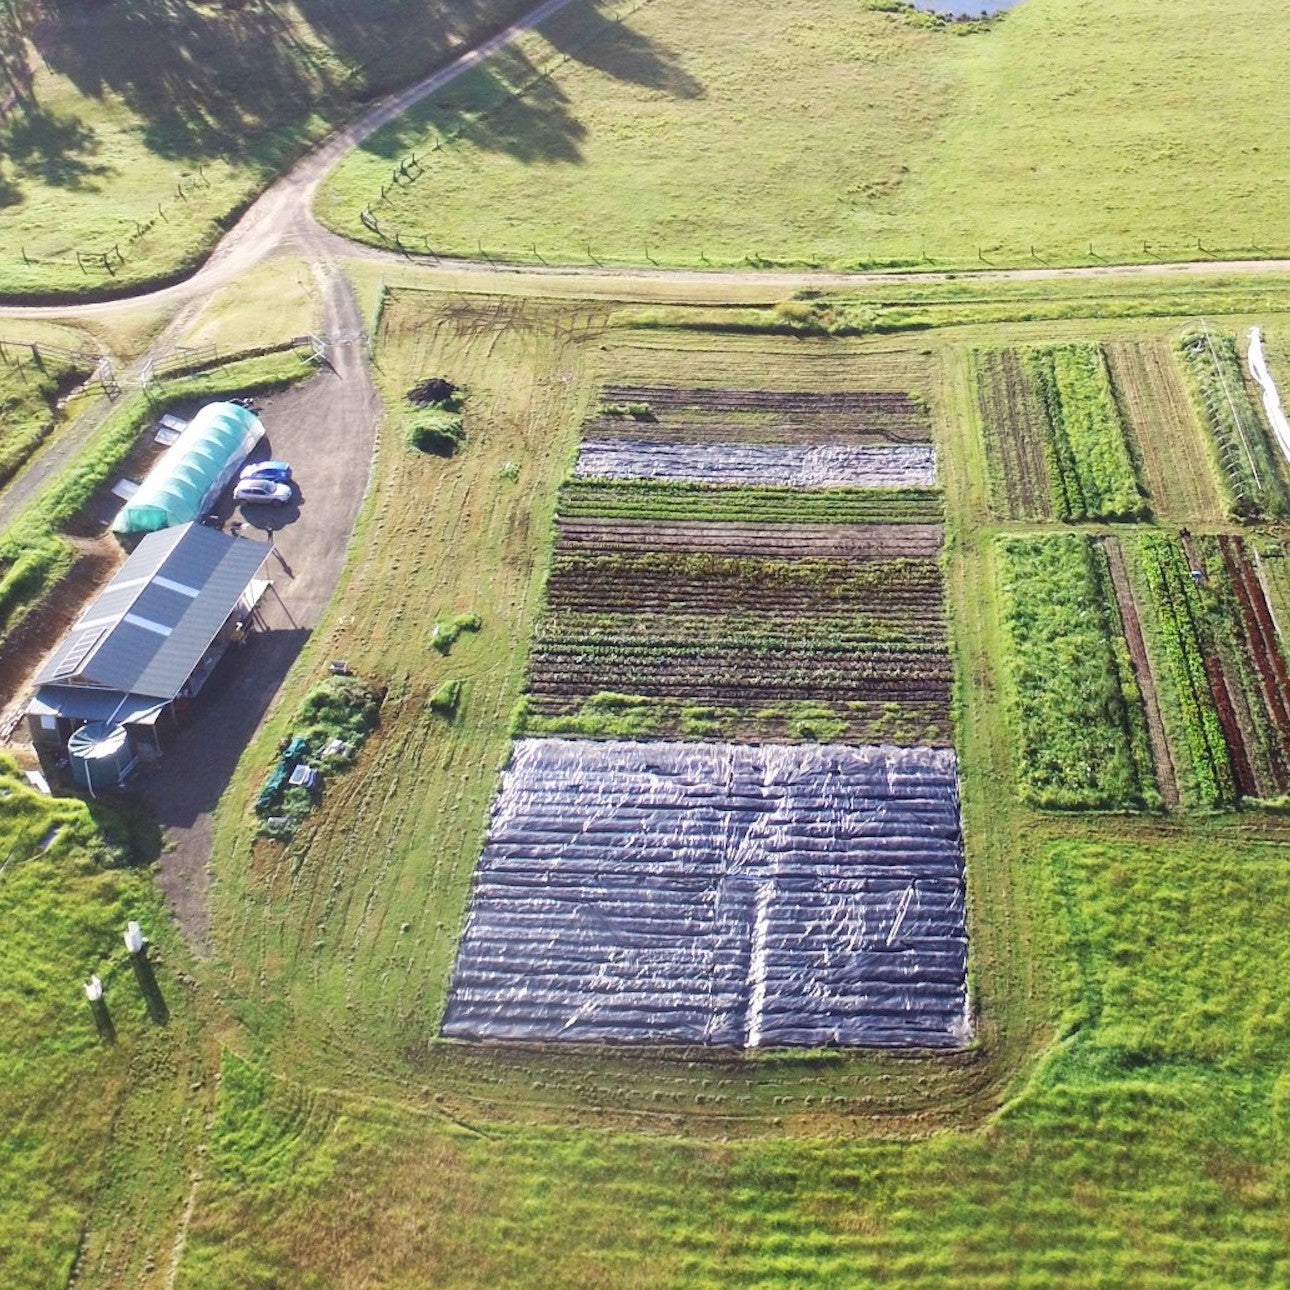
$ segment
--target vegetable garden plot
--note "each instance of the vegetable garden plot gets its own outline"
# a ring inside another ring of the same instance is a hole
[[[1146,713],[1113,597],[1106,557],[1100,546],[1081,534],[1012,536],[999,539],[1005,626],[1019,731],[1018,772],[1022,798],[1046,808],[1136,809],[1159,806]]]
[[[587,439],[629,438],[653,442],[722,442],[791,444],[926,443],[932,439],[931,416],[922,401],[902,392],[852,392],[819,394],[660,387],[612,386],[604,388],[598,412],[582,427]]]
[[[538,625],[530,659],[527,713],[531,732],[815,738],[825,729],[834,742],[948,743],[952,676],[939,563],[935,558],[871,560],[729,556],[706,551],[649,550],[643,533],[640,548],[617,552],[558,546],[548,582],[548,608]],[[571,718],[564,729],[550,718]]]
[[[1112,392],[1104,356],[1095,345],[1073,344],[1029,350],[1023,354],[982,354],[977,356],[978,392],[989,457],[995,477],[995,507],[1009,517],[1046,518],[1036,499],[1040,479],[1036,451],[1042,441],[1046,477],[1055,514],[1066,520],[1143,518],[1148,511]]]
[[[959,1047],[969,1040],[963,865],[955,758],[949,750],[520,740],[494,806],[444,1021],[444,1035],[460,1039],[663,1042],[740,1046]]]
[[[972,355],[980,414],[984,432],[992,507],[1003,518],[1041,520],[1051,518],[1053,509],[1047,462],[1048,425],[1045,409],[1028,369],[1015,351],[986,351]]]
[[[620,479],[672,480],[736,485],[783,486],[805,489],[840,487],[890,488],[933,487],[936,482],[936,452],[930,444],[897,446],[845,445],[786,446],[766,444],[662,444],[625,439],[583,441],[574,473],[580,477]]]
[[[1191,391],[1212,446],[1225,487],[1229,508],[1234,518],[1253,522],[1265,517],[1290,518],[1290,495],[1267,430],[1250,398],[1244,380],[1233,336],[1207,328],[1187,334],[1179,342],[1179,353],[1190,381]]]

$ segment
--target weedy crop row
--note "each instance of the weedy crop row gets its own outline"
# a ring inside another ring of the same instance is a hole
[[[1047,414],[1049,433],[1047,438],[1049,475],[1057,513],[1062,519],[1139,519],[1148,512],[1110,386],[1105,360],[1098,346],[1075,344],[1034,350],[1026,359]]]
[[[945,696],[919,701],[908,699],[901,702],[792,700],[735,705],[689,699],[600,692],[588,695],[527,694],[517,715],[516,730],[525,734],[595,738],[715,739],[732,742],[890,744],[905,746],[951,746],[952,726],[950,704]]]
[[[1137,809],[1158,807],[1161,801],[1155,780],[1143,706],[1124,638],[1112,608],[1104,552],[1090,539],[1081,535],[1001,537],[1002,577],[1009,660],[1019,732],[1019,786],[1023,799],[1048,809]]]
[[[1190,564],[1179,544],[1156,532],[1144,532],[1139,541],[1141,564],[1159,625],[1158,644],[1173,685],[1182,724],[1182,730],[1194,772],[1200,803],[1216,807],[1235,802],[1237,791],[1228,741],[1213,690],[1212,669],[1207,667],[1205,658],[1214,656],[1203,640],[1204,607],[1191,574]]]
[[[900,523],[937,524],[943,520],[943,500],[939,488],[876,489],[852,488],[804,489],[787,487],[729,486],[667,481],[570,479],[562,487],[557,505],[560,519],[596,517],[633,520],[830,524]]]
[[[1246,389],[1233,336],[1206,327],[1186,334],[1178,341],[1178,351],[1189,379],[1190,390],[1216,458],[1232,516],[1251,523],[1266,518],[1290,518],[1290,499],[1281,465],[1262,420]]]
[[[1093,519],[1138,519],[1147,515],[1147,507],[1110,385],[1105,359],[1098,346],[1072,344],[1018,352],[985,352],[974,355],[978,400],[992,476],[992,497],[996,511],[1013,519],[1043,519],[1054,512],[1062,519],[1077,521]]]
[[[1047,464],[1048,418],[1026,366],[1015,351],[978,351],[972,355],[976,391],[988,462],[991,503],[996,513],[1007,519],[1042,520],[1052,518],[1052,493]]]
[[[697,411],[723,413],[791,413],[795,415],[824,415],[837,417],[890,414],[931,424],[925,402],[903,391],[850,391],[804,392],[690,387],[606,385],[601,392],[602,406],[645,405],[655,417],[675,411]]]

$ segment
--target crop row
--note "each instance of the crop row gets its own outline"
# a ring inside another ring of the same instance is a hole
[[[1206,328],[1188,333],[1179,341],[1178,350],[1189,379],[1190,389],[1216,457],[1232,516],[1243,521],[1290,517],[1290,500],[1282,468],[1261,417],[1246,389],[1233,336]]]
[[[790,413],[794,415],[894,415],[911,419],[929,420],[927,408],[921,400],[903,391],[833,391],[823,392],[779,391],[694,387],[606,385],[601,392],[602,407],[647,407],[651,415],[680,410],[698,410],[721,413]]]
[[[1038,498],[1041,484],[1046,481],[1055,513],[1065,520],[1136,519],[1146,515],[1147,508],[1111,388],[1105,361],[1100,348],[1085,343],[1032,349],[1021,355],[977,355],[978,393],[991,463],[1002,477],[995,490],[996,505],[1017,518],[1044,518],[1044,509]],[[1042,444],[1044,464],[1041,471],[1036,452]]]
[[[1154,531],[1141,534],[1138,545],[1141,566],[1158,625],[1156,644],[1171,680],[1183,734],[1196,782],[1196,794],[1203,805],[1217,806],[1235,801],[1238,790],[1229,749],[1229,735],[1235,723],[1233,715],[1220,710],[1218,699],[1225,696],[1225,687],[1215,696],[1217,661],[1205,634],[1205,609],[1187,557],[1179,544]]]
[[[525,734],[595,738],[712,739],[733,742],[786,743],[807,742],[946,747],[952,745],[951,707],[945,695],[921,701],[906,699],[899,703],[853,700],[792,700],[735,705],[678,698],[598,692],[588,696],[527,695],[516,723]]]
[[[852,564],[901,558],[936,560],[943,544],[943,528],[936,524],[883,524],[853,525],[724,523],[639,521],[592,519],[566,519],[558,525],[558,550],[562,553],[583,552],[604,553],[641,551],[728,555],[756,555],[768,559],[791,559],[795,561],[816,557],[843,559]]]
[[[929,559],[898,559],[858,563],[816,558],[793,560],[711,554],[706,552],[645,551],[596,554],[582,550],[566,552],[561,546],[554,557],[548,581],[548,602],[553,609],[584,607],[647,613],[661,607],[707,607],[719,613],[746,606],[762,611],[833,612],[845,609],[874,613],[889,605],[924,609],[938,616],[943,605],[939,564]]]
[[[996,513],[1006,518],[1025,520],[1050,519],[1054,510],[1047,464],[1048,421],[1046,411],[1022,358],[1015,350],[977,352],[973,356],[976,389],[990,475],[991,502]]]
[[[928,443],[933,436],[925,412],[912,415],[887,411],[851,415],[800,413],[783,416],[721,414],[721,419],[690,415],[647,418],[600,413],[583,423],[582,432],[585,439],[600,440],[622,438],[651,443],[688,443],[790,444],[795,445]]]
[[[1006,537],[999,540],[1005,624],[1008,636],[1008,659],[1018,725],[1019,783],[1022,797],[1044,808],[1140,809],[1159,805],[1142,699],[1131,665],[1128,648],[1112,606],[1104,554],[1099,546],[1083,535],[1065,534],[1040,537]]]
[[[729,486],[667,481],[569,479],[562,487],[557,505],[560,519],[597,517],[630,520],[829,524],[939,524],[943,518],[942,493],[934,488],[882,489],[852,488],[800,489],[787,487]]]

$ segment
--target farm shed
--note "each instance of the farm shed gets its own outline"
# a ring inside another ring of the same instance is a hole
[[[79,618],[36,677],[37,692],[25,713],[32,741],[47,776],[64,782],[70,779],[95,792],[107,767],[114,785],[137,763],[155,759],[163,752],[163,730],[176,722],[186,702],[198,693],[231,642],[242,639],[269,584],[261,575],[270,547],[191,523],[146,536],[114,578]],[[102,729],[88,731],[68,750],[76,733],[91,725]]]
[[[122,507],[111,528],[119,534],[152,532],[198,519],[218,497],[265,431],[257,415],[235,403],[221,402],[205,405],[147,474],[138,489]]]

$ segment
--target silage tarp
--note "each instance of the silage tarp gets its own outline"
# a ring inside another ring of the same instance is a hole
[[[666,480],[718,484],[812,488],[843,487],[933,487],[936,483],[936,454],[932,444],[876,445],[792,445],[724,443],[678,444],[629,440],[591,440],[582,443],[575,469],[576,476],[596,478]]]
[[[205,405],[147,474],[137,490],[119,512],[112,526],[115,533],[140,533],[151,532],[196,520],[211,506],[264,433],[263,425],[255,414],[235,403],[221,402]]]
[[[964,882],[956,762],[951,750],[888,747],[792,746],[528,739],[518,741],[494,807],[444,1021],[444,1034],[451,1038],[689,1043],[740,1046],[959,1047],[968,1040]]]

